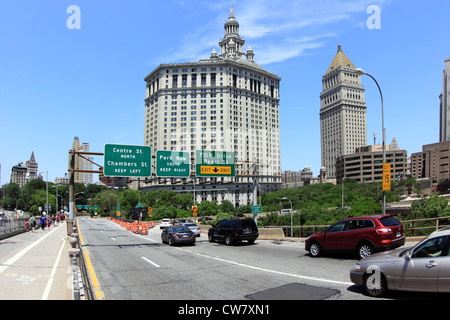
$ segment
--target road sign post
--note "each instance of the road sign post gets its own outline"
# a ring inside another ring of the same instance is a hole
[[[235,156],[234,152],[218,151],[196,150],[196,176],[203,177],[235,177]]]
[[[171,177],[186,178],[190,176],[190,156],[188,152],[157,150],[156,153],[156,176],[161,177]]]
[[[147,177],[151,176],[151,147],[147,146],[121,145],[109,144],[105,144],[104,153],[104,159],[103,174],[106,176],[133,177]]]

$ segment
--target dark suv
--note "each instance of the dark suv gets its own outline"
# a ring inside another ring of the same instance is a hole
[[[215,226],[210,228],[208,232],[208,237],[210,242],[219,241],[224,241],[228,245],[232,244],[233,242],[238,241],[247,240],[249,244],[253,244],[258,236],[258,229],[254,220],[249,218],[243,219],[224,219],[219,221]]]
[[[365,258],[375,252],[396,248],[405,244],[404,225],[391,215],[377,215],[375,216],[367,216],[350,218],[342,220],[330,226],[323,232],[316,233],[307,238],[305,242],[305,250],[309,251],[312,257],[320,256],[323,251],[340,250],[352,250],[356,252],[359,259]]]

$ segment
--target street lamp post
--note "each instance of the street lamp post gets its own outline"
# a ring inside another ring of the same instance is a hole
[[[374,77],[366,72],[360,68],[356,68],[356,73],[361,76],[362,75],[366,75],[373,79],[377,86],[380,94],[381,100],[382,125],[382,150],[383,156],[382,154],[383,160],[383,165],[386,161],[386,144],[385,146],[386,133],[384,123],[384,105],[382,92],[380,87],[378,83]],[[386,193],[383,189],[383,206],[382,211],[384,216],[386,213]]]
[[[48,170],[46,170],[46,206],[45,204],[46,209],[44,210],[47,210],[47,214],[49,214],[48,203]],[[43,173],[42,171],[41,173]]]
[[[288,200],[290,203],[291,208],[290,212],[291,216],[291,237],[293,237],[293,215],[292,202],[289,198],[285,197],[283,197],[282,200]]]

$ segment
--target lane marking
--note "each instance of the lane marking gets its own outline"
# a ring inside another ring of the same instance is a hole
[[[202,257],[212,259],[223,262],[251,269],[280,275],[293,277],[305,280],[322,282],[334,284],[339,285],[350,286],[355,285],[351,282],[347,282],[320,278],[314,277],[305,276],[284,272],[272,270],[245,264],[223,259],[218,257],[215,257],[200,253],[195,252],[181,248],[173,247],[173,248],[181,251],[195,254]],[[150,238],[149,238],[134,234],[135,236],[154,242],[159,242]]]
[[[42,297],[41,300],[47,300],[53,283],[54,277],[56,273],[57,267],[59,264],[63,249],[64,249],[65,245],[65,238],[62,238],[62,244],[59,251],[54,265],[53,266],[51,273]]]
[[[88,271],[88,276],[92,282],[93,290],[98,300],[99,299],[104,299],[104,295],[102,291],[101,287],[97,278],[90,258],[87,249],[83,249],[82,251],[85,258],[85,264],[87,265]],[[77,223],[77,228],[81,243],[83,244],[84,242],[78,222]]]
[[[313,277],[305,276],[294,274],[278,271],[263,268],[249,265],[236,262],[216,257],[209,256],[201,253],[198,253],[185,250],[188,252],[207,258],[235,265],[260,271],[272,273],[285,276],[289,276],[306,280],[310,280],[315,281],[330,283],[341,285],[349,286],[353,285],[353,283],[334,280],[325,279]]]
[[[44,240],[59,228],[55,228],[49,232],[38,240],[23,249],[14,256],[6,261],[6,263],[5,261],[1,267],[0,265],[0,274],[6,270],[6,269],[12,265],[29,251]]]
[[[157,264],[150,260],[145,257],[141,257],[142,259],[149,263],[158,268],[161,266]]]

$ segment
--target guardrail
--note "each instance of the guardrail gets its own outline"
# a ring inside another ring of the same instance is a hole
[[[409,236],[413,236],[426,235],[430,234],[432,232],[444,227],[450,227],[450,216],[442,217],[425,219],[409,220],[405,220],[401,222],[405,225],[405,231],[409,229]]]
[[[405,227],[405,235],[408,230],[410,236],[421,236],[428,235],[432,232],[444,227],[450,227],[450,216],[446,217],[442,217],[425,219],[409,220],[405,220],[401,221]],[[300,237],[306,237],[314,233],[322,231],[326,229],[330,225],[306,225],[304,226],[264,226],[264,228],[282,228],[284,233],[286,237],[290,237],[291,233],[290,230],[293,229],[293,238]]]
[[[0,238],[2,239],[23,232],[25,232],[25,224],[28,219],[26,218],[11,218],[3,217],[0,221]]]

